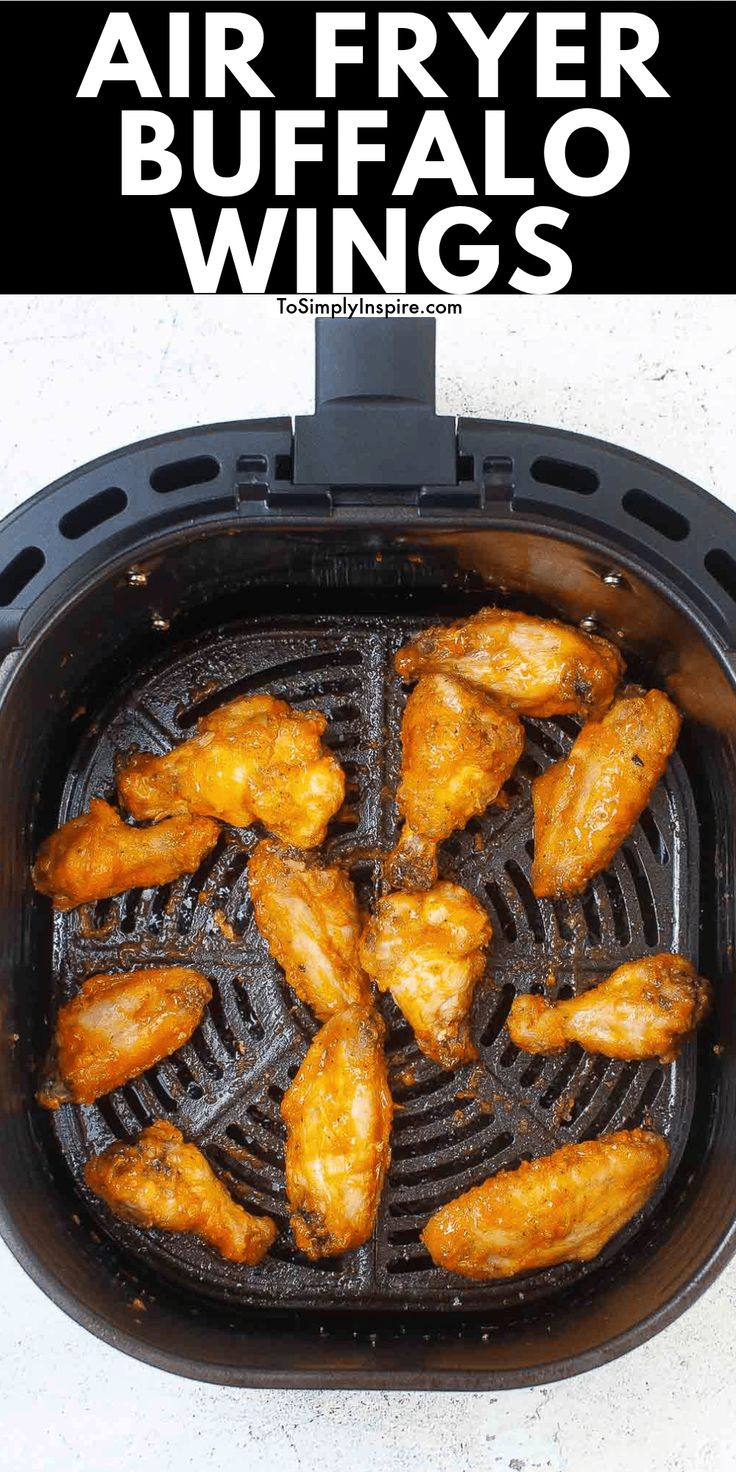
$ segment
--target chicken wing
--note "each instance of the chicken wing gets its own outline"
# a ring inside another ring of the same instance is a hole
[[[220,829],[214,821],[205,818],[177,817],[143,829],[126,824],[113,807],[101,799],[92,799],[87,813],[64,824],[41,845],[32,873],[33,883],[40,892],[51,897],[57,909],[67,910],[85,903],[117,895],[129,889],[159,885],[171,882],[183,874],[194,872],[218,840]]]
[[[515,612],[488,608],[457,624],[429,628],[397,652],[395,664],[400,677],[410,681],[427,672],[453,674],[481,688],[521,714],[540,717],[564,714],[596,715],[605,710],[613,698],[624,668],[618,649],[604,639],[558,622]]]
[[[485,950],[492,933],[488,917],[477,899],[460,886],[442,881],[424,893],[387,895],[378,905],[363,934],[359,953],[362,964],[382,992],[389,990],[414,1031],[420,1050],[446,1070],[478,1056],[470,1035],[470,1011],[474,988],[485,968]]]
[[[118,789],[122,803],[135,818],[158,818],[170,814],[193,813],[209,816],[241,828],[258,820],[283,843],[303,848],[315,847],[324,840],[328,823],[344,801],[345,777],[338,761],[320,742],[328,719],[318,711],[301,712],[267,694],[236,699],[198,720],[197,734],[161,757],[139,752],[119,774]]]
[[[622,693],[601,721],[586,723],[568,755],[533,781],[532,788],[535,828],[535,847],[531,884],[538,897],[580,893],[590,878],[606,866],[643,811],[677,743],[681,722],[679,712],[664,693],[655,689],[645,694],[632,687]]]
[[[402,722],[403,773],[397,793],[397,804],[406,822],[398,845],[387,861],[386,874],[390,884],[397,888],[428,888],[437,878],[436,845],[458,828],[464,827],[470,817],[481,814],[494,801],[515,767],[524,747],[524,730],[518,718],[482,692],[447,674],[423,676],[408,698]]]
[[[217,1250],[224,1258],[251,1266],[261,1261],[275,1239],[278,1228],[270,1218],[251,1214],[233,1200],[197,1146],[186,1142],[177,1127],[160,1120],[145,1128],[135,1145],[115,1143],[87,1163],[84,1173],[87,1185],[119,1217],[141,1227],[195,1234]]]
[[[359,962],[360,917],[352,882],[341,869],[319,866],[279,846],[274,840],[264,840],[255,848],[248,865],[248,881],[257,924],[274,956],[283,969],[289,984],[322,1022],[353,1002],[370,1001],[370,986]]]
[[[389,1159],[392,1104],[383,1049],[384,1024],[369,1006],[357,1003],[331,1018],[315,1037],[295,1078],[282,1101],[281,1111],[287,1128],[286,1161],[286,1187],[292,1213],[291,1225],[297,1247],[312,1259],[337,1255],[362,1245],[371,1236]]]
[[[664,1064],[675,1060],[688,1036],[694,1032],[711,1009],[711,987],[682,956],[661,954],[619,966],[606,980],[574,998],[550,1003],[538,995],[519,996],[514,1000],[507,1022],[511,1042],[524,1051],[540,1054],[560,1052],[568,1043],[576,1042],[586,1050],[614,1058],[633,1060],[659,1057]]]
[[[481,1280],[505,1278],[570,1261],[587,1261],[597,1256],[604,1246],[647,1203],[668,1164],[669,1150],[666,1141],[655,1133],[636,1128],[578,1144],[566,1145],[549,1155],[499,1173],[444,1206],[431,1217],[421,1236],[435,1264],[463,1277]]]
[[[124,974],[98,974],[88,979],[75,998],[60,1009],[55,1036],[51,1076],[38,1093],[39,1102],[53,1109],[63,1102],[89,1103],[141,1073],[185,1043],[198,1026],[213,992],[210,984],[199,972],[183,967],[167,967]]]

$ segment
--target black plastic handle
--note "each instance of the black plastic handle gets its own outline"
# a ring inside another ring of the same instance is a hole
[[[435,415],[435,324],[431,320],[409,321],[358,319],[350,321],[321,321],[316,324],[316,414],[297,418],[295,431],[294,484],[386,488],[432,485],[453,486],[457,483],[456,425],[453,417]]]
[[[323,405],[353,399],[421,405],[432,413],[435,408],[435,361],[436,339],[435,323],[429,319],[403,324],[385,320],[359,319],[348,323],[340,321],[317,321],[316,326],[316,403],[319,410]]]

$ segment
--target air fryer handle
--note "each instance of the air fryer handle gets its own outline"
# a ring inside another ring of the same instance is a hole
[[[422,406],[433,413],[435,408],[435,323],[428,319],[408,323],[377,319],[358,319],[348,323],[338,320],[318,321],[316,325],[316,403],[318,410],[325,404],[350,400],[373,401]]]
[[[435,323],[430,320],[363,319],[318,321],[316,325],[316,413],[296,418],[294,445],[294,485],[299,486],[345,486],[384,489],[430,486],[454,487],[457,483],[456,425],[453,417],[435,415]]]

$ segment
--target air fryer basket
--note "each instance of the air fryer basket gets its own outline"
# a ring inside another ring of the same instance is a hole
[[[605,1361],[660,1329],[700,1293],[733,1251],[736,1186],[732,984],[736,577],[732,515],[709,495],[659,467],[611,446],[555,431],[433,414],[434,339],[429,323],[324,325],[318,335],[317,413],[310,418],[221,425],[155,439],[87,466],[27,503],[0,527],[0,668],[3,1012],[0,1100],[3,1234],[32,1277],[75,1318],[123,1350],[180,1373],[232,1384],[479,1388],[541,1383]],[[265,689],[330,716],[329,737],[349,774],[348,802],[329,832],[328,854],[351,871],[367,906],[379,885],[375,852],[391,845],[403,691],[391,668],[393,650],[424,623],[474,610],[490,599],[594,626],[620,643],[634,677],[669,689],[687,716],[678,756],[623,850],[578,901],[535,901],[529,885],[531,777],[570,746],[576,723],[532,720],[507,810],[495,809],[443,846],[442,867],[487,905],[495,936],[473,1019],[482,1062],[447,1075],[422,1058],[393,1004],[385,1003],[396,1114],[392,1167],[373,1243],[343,1259],[310,1265],[293,1250],[286,1228],[264,1268],[229,1265],[190,1239],[140,1232],[115,1220],[80,1184],[84,1158],[114,1138],[133,1138],[152,1117],[172,1118],[199,1143],[238,1198],[286,1223],[279,1102],[314,1030],[253,928],[245,872],[254,832],[228,833],[195,877],[55,918],[29,887],[29,860],[41,836],[114,786],[114,753],[136,745],[159,751],[186,735],[197,715],[237,693]],[[433,1269],[418,1236],[435,1207],[496,1170],[571,1141],[643,1122],[667,1133],[673,1158],[665,1183],[644,1214],[595,1261],[494,1285],[473,1285]],[[202,1028],[173,1058],[93,1107],[44,1114],[33,1102],[34,1075],[59,1003],[94,971],[181,957],[213,978],[215,995]],[[572,1048],[558,1059],[531,1059],[512,1048],[503,1024],[515,992],[537,987],[552,968],[563,991],[632,957],[663,948],[689,954],[716,983],[717,1015],[673,1068],[599,1060]]]

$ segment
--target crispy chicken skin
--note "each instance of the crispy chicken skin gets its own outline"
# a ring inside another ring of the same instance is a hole
[[[191,1233],[203,1239],[226,1259],[250,1265],[260,1262],[275,1239],[278,1229],[270,1217],[254,1216],[234,1201],[197,1147],[185,1141],[180,1131],[168,1122],[157,1121],[143,1131],[135,1145],[116,1143],[88,1162],[84,1172],[86,1183],[119,1217],[145,1228]]]
[[[297,853],[286,850],[273,840],[264,840],[255,848],[248,865],[248,881],[257,924],[295,993],[324,1021],[350,1004],[369,1000],[370,986],[357,956],[361,925],[353,884],[341,869],[318,866]]]
[[[464,1277],[479,1280],[501,1279],[571,1261],[589,1261],[646,1204],[667,1166],[669,1150],[665,1140],[654,1132],[635,1129],[578,1144],[565,1145],[552,1154],[499,1173],[438,1210],[430,1219],[421,1236],[435,1264]]]
[[[344,802],[345,776],[335,756],[320,741],[328,720],[318,711],[301,712],[267,694],[236,699],[198,720],[196,735],[162,756],[138,753],[119,774],[118,790],[122,803],[135,818],[158,818],[171,814],[192,813],[212,817],[240,828],[259,821],[282,842],[301,848],[313,848],[324,840],[328,823]]]
[[[605,867],[639,818],[660,778],[677,743],[681,722],[680,713],[664,693],[654,689],[645,694],[632,686],[618,698],[602,720],[586,724],[568,755],[533,781],[532,788],[535,828],[535,848],[531,883],[537,897],[581,893],[589,879]]]
[[[623,663],[617,648],[605,640],[559,622],[505,610],[488,608],[459,623],[429,628],[400,650],[394,659],[398,674],[407,681],[427,673],[450,673],[482,688],[522,715],[541,717],[563,714],[598,715],[611,703],[622,675]]]
[[[138,1075],[185,1043],[202,1020],[203,1012],[213,993],[210,984],[199,972],[183,967],[168,967],[115,975],[101,973],[86,980],[76,997],[60,1009],[54,1043],[51,1080],[38,1092],[39,1102],[51,1109],[66,1101],[87,1104]]]
[[[361,962],[381,991],[389,991],[414,1031],[420,1050],[448,1071],[478,1056],[470,1035],[470,1011],[474,989],[485,968],[485,949],[492,935],[489,919],[477,899],[459,886],[442,880],[427,892],[407,894],[393,893],[381,899],[363,934],[360,949]]]
[[[346,1252],[362,1245],[371,1236],[389,1159],[392,1106],[383,1047],[384,1024],[370,1006],[355,1003],[330,1019],[315,1037],[294,1080],[283,1099],[281,1110],[287,1129],[286,1160],[286,1186],[292,1214],[291,1225],[297,1247],[313,1260]]]
[[[423,675],[407,700],[402,723],[402,775],[396,802],[406,822],[398,845],[388,860],[385,872],[390,884],[398,888],[427,888],[437,879],[436,845],[492,804],[511,774],[524,748],[524,730],[518,718],[482,692],[448,674]]]
[[[604,981],[577,997],[552,1003],[537,995],[518,996],[514,1001],[507,1022],[510,1039],[521,1050],[538,1054],[557,1053],[573,1041],[588,1051],[628,1061],[658,1057],[664,1064],[676,1059],[686,1039],[696,1030],[711,1008],[711,985],[697,974],[691,964],[680,956],[665,953],[621,965]]]
[[[35,889],[49,896],[58,909],[67,910],[85,903],[117,895],[127,890],[165,884],[196,870],[204,857],[216,844],[220,831],[216,823],[206,818],[177,817],[143,829],[126,824],[114,808],[97,798],[90,800],[89,812],[69,821],[44,841],[39,850],[32,874]]]

